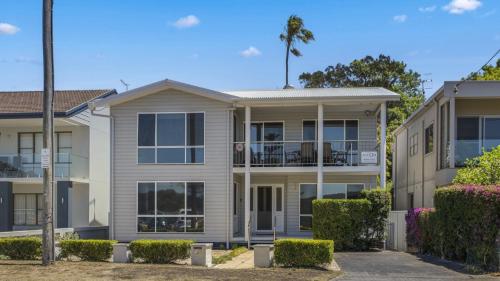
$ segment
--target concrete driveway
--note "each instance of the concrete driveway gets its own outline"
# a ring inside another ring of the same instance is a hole
[[[416,256],[405,253],[386,251],[380,252],[361,252],[335,253],[334,257],[344,273],[344,275],[334,280],[360,280],[364,281],[399,280],[403,281],[416,280],[420,281],[425,280],[445,280],[449,281],[470,280],[500,280],[500,278],[496,278],[489,275],[472,275],[460,272],[461,268],[455,263],[442,262],[442,260],[430,258],[429,260],[424,261]]]

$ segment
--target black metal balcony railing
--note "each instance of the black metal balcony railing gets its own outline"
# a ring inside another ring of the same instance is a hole
[[[267,142],[251,142],[250,162],[252,167],[297,167],[316,166],[318,161],[318,143],[315,141],[277,141]],[[379,161],[378,145],[376,140],[348,140],[344,141],[325,141],[323,148],[323,166],[348,166],[371,165],[378,165]],[[235,142],[233,149],[234,153],[233,160],[235,167],[243,167],[245,164],[245,142]],[[367,159],[366,155],[371,153]]]

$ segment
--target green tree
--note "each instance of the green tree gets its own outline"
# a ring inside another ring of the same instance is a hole
[[[454,179],[453,178],[453,183],[460,184],[472,184],[483,185],[500,184],[500,145],[490,151],[484,151],[482,155],[478,157],[471,159],[467,159],[466,163],[466,167],[459,169]]]
[[[481,72],[479,73],[474,73],[470,74],[468,79],[473,80],[500,80],[500,59],[498,59],[496,63],[496,66],[491,65],[487,65],[483,67]]]
[[[407,69],[407,65],[402,61],[393,60],[388,56],[381,54],[376,58],[369,56],[352,61],[349,65],[339,64],[333,66],[329,66],[323,71],[318,71],[311,73],[302,73],[299,77],[300,82],[307,88],[348,87],[383,87],[401,95],[400,101],[388,103],[387,120],[387,175],[389,180],[391,179],[392,161],[392,153],[391,149],[393,141],[392,132],[404,122],[423,102],[425,98],[420,86],[421,82],[420,74],[410,69]]]
[[[289,71],[289,57],[290,53],[297,57],[302,56],[301,52],[296,47],[297,42],[302,42],[307,44],[311,41],[315,40],[313,33],[309,30],[305,28],[302,18],[301,18],[296,15],[291,15],[288,19],[283,33],[279,37],[281,41],[285,42],[286,49],[285,68],[285,84],[284,88],[291,88],[288,77]]]

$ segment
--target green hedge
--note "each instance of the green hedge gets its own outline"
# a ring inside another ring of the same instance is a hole
[[[71,256],[75,256],[81,259],[87,261],[105,261],[111,258],[113,251],[113,245],[117,241],[109,240],[62,240],[60,243],[61,251],[60,258],[67,258]]]
[[[129,248],[132,253],[133,259],[141,259],[147,263],[170,263],[176,260],[190,258],[190,251],[193,241],[189,240],[135,240],[130,243]]]
[[[366,199],[370,202],[370,206],[367,214],[365,218],[365,232],[364,237],[369,246],[380,246],[385,239],[385,231],[390,210],[391,210],[391,193],[384,189],[373,189],[371,190],[363,190],[361,194],[362,198]]]
[[[314,239],[318,239],[331,240],[335,241],[335,246],[337,250],[345,250],[349,249],[360,250],[368,248],[368,242],[363,238],[365,231],[365,221],[370,209],[370,202],[366,199],[322,199],[313,201],[313,235]]]
[[[6,238],[0,239],[0,255],[6,256],[11,259],[24,260],[31,260],[39,258],[41,255],[41,238],[27,237],[25,238]]]
[[[498,271],[498,257],[495,242],[500,229],[500,186],[486,186],[458,185],[449,187],[436,189],[434,197],[435,209],[424,209],[419,212],[409,211],[418,214],[416,228],[413,232],[417,233],[416,245],[421,253],[430,254],[452,260],[464,261],[470,269],[475,270]]]
[[[292,239],[280,239],[274,242],[275,247],[274,252],[275,260],[276,264],[291,267],[308,267],[319,266],[331,263],[333,259],[334,246],[334,242],[330,240]]]

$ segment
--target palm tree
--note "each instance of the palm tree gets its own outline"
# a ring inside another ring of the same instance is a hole
[[[280,36],[281,41],[285,42],[286,48],[286,60],[285,64],[286,70],[286,77],[284,89],[293,88],[293,87],[289,85],[288,75],[289,71],[289,58],[290,52],[297,57],[302,56],[301,52],[295,47],[296,43],[300,41],[308,45],[309,41],[315,40],[313,33],[309,30],[305,28],[302,18],[301,18],[296,15],[291,15],[288,19],[284,32]]]

